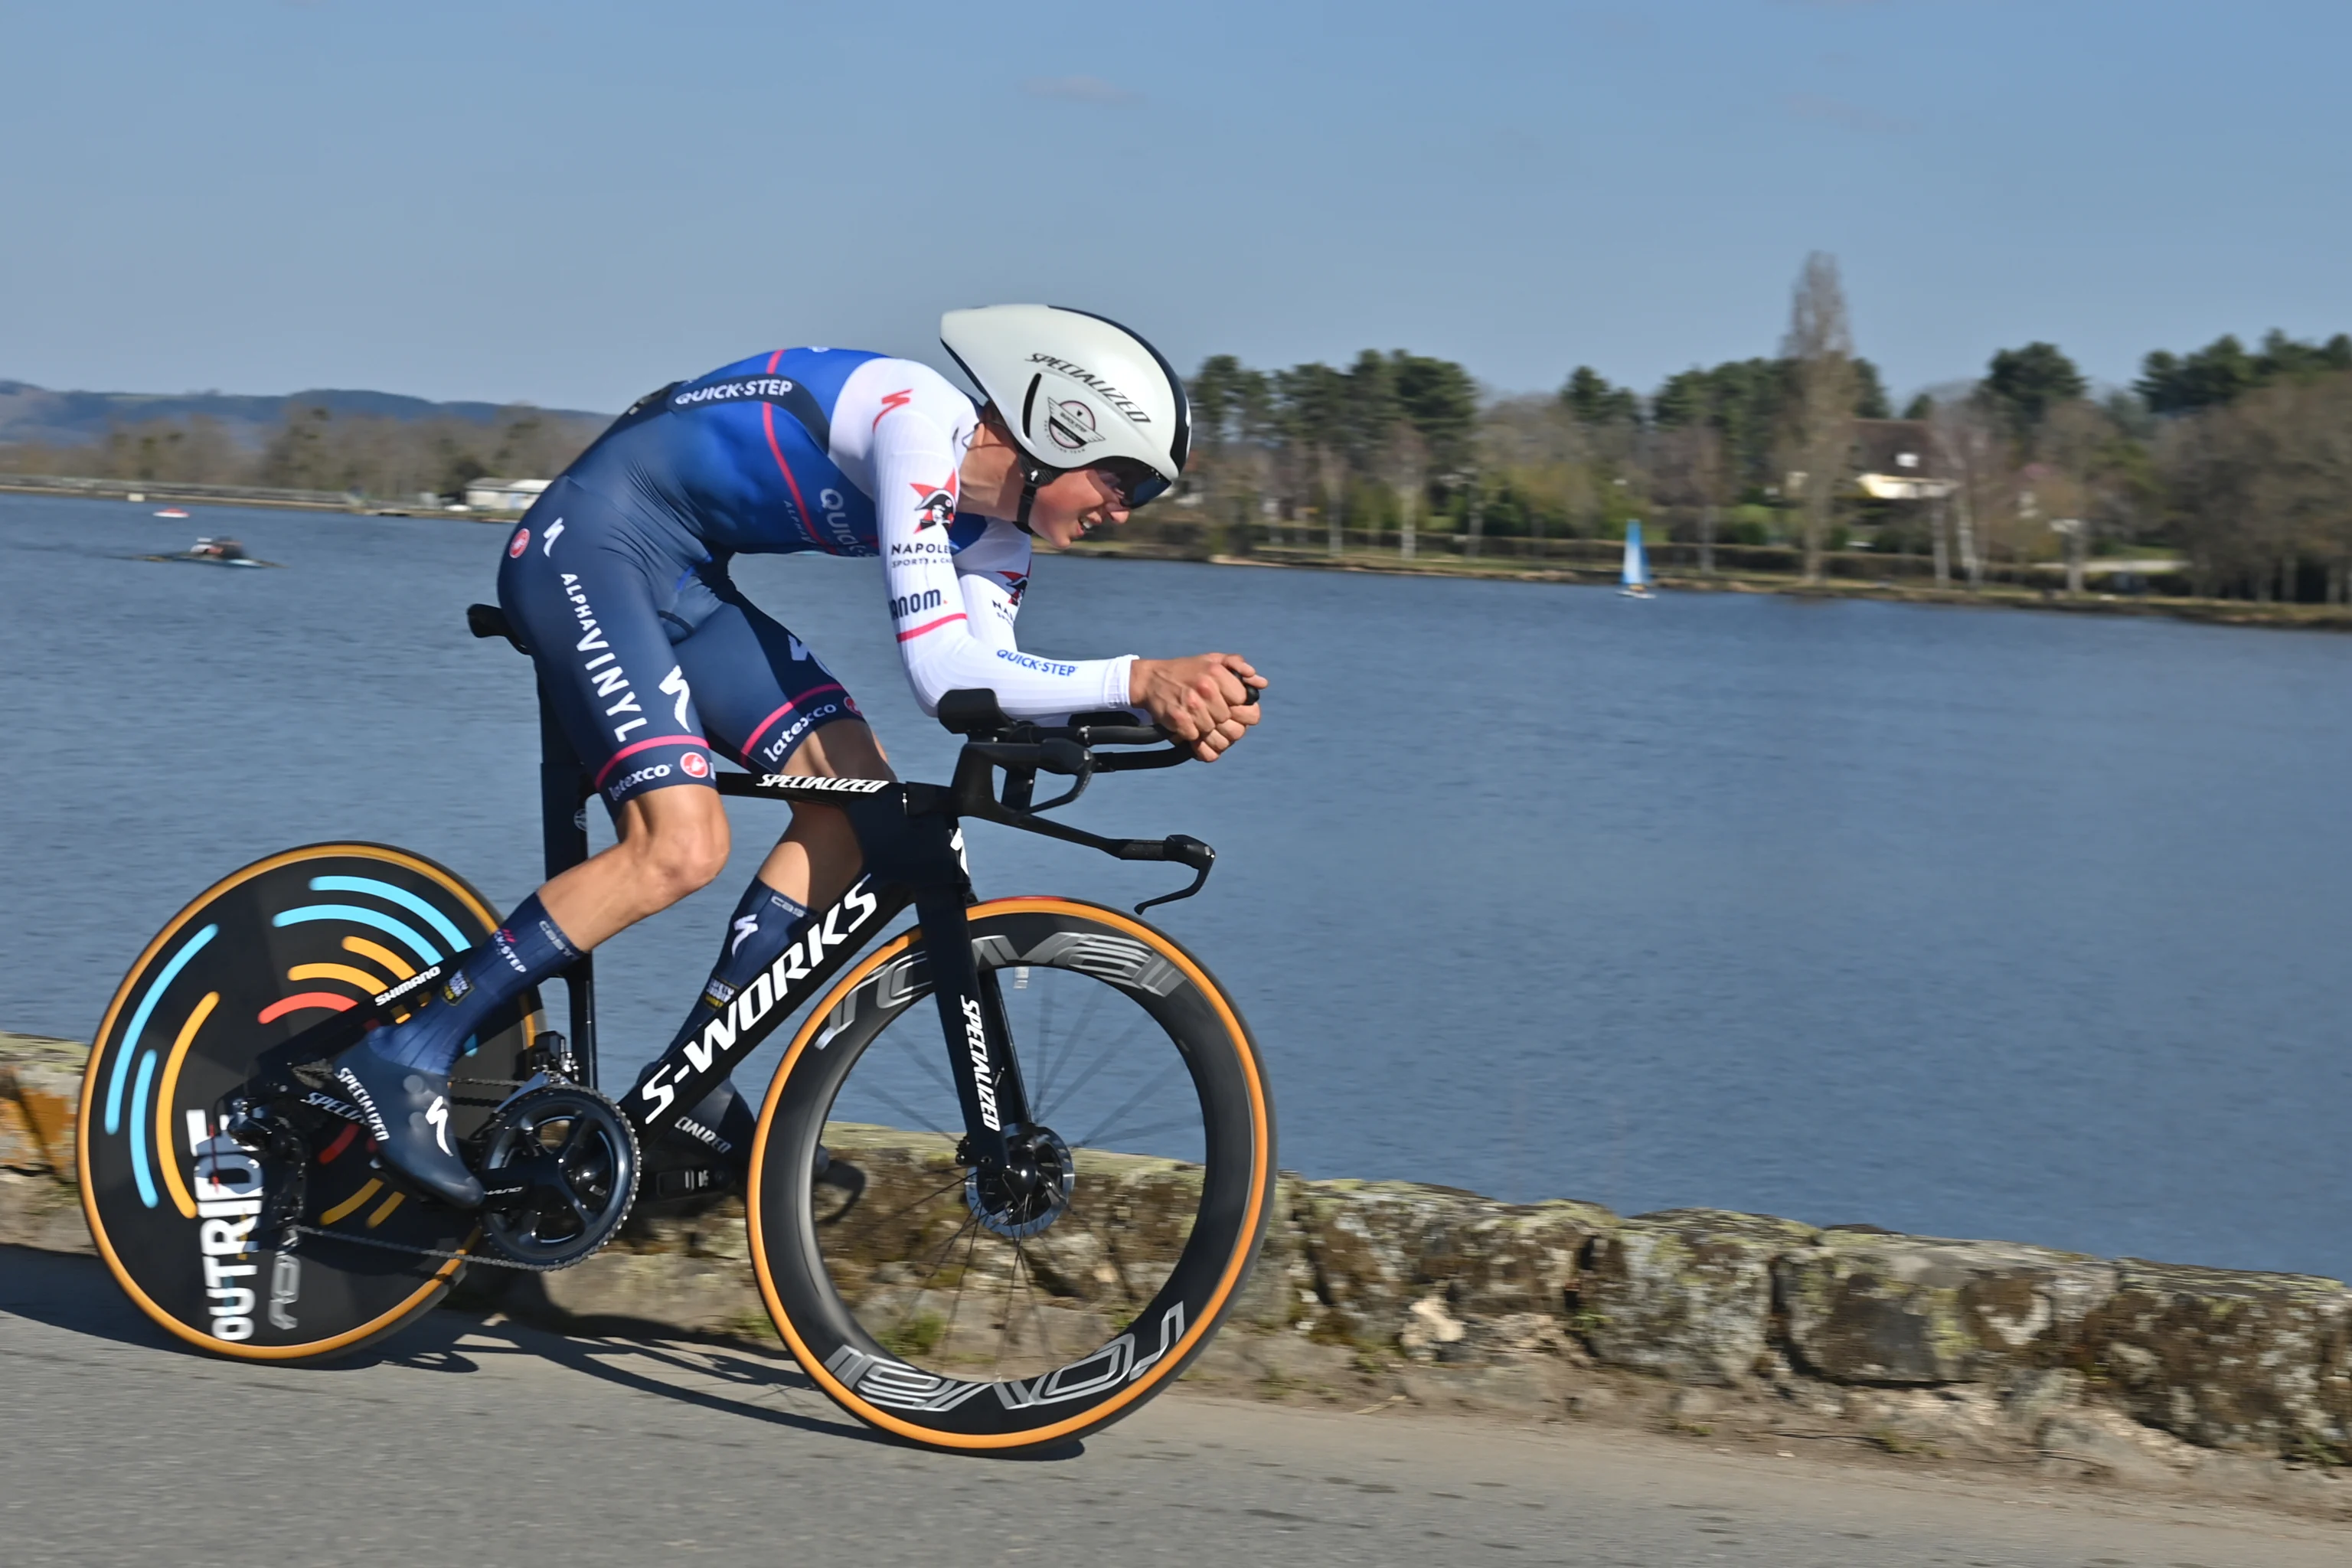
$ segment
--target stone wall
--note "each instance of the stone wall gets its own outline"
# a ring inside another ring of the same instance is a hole
[[[2352,1290],[2331,1279],[2104,1259],[2012,1243],[1927,1238],[1699,1208],[1622,1217],[1589,1203],[1507,1205],[1453,1189],[1403,1183],[1305,1180],[1285,1175],[1259,1268],[1227,1331],[1191,1376],[1260,1392],[1568,1417],[1621,1406],[1690,1432],[1724,1431],[1777,1443],[1827,1436],[1898,1452],[2039,1455],[2107,1473],[2184,1473],[2223,1455],[2333,1468],[2352,1460]],[[574,1269],[544,1277],[475,1269],[469,1289],[476,1302],[585,1329],[625,1323],[667,1332],[763,1337],[771,1333],[752,1281],[740,1201],[694,1215],[639,1215],[610,1248]],[[90,1247],[72,1191],[72,1124],[81,1046],[0,1037],[0,1242],[72,1250]],[[921,1154],[882,1139],[854,1152],[878,1169]],[[1119,1179],[1148,1192],[1156,1175],[1139,1160]]]

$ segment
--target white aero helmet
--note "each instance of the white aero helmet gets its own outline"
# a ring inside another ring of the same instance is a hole
[[[1046,305],[1013,304],[948,311],[940,321],[941,342],[996,410],[1027,458],[1018,523],[1025,529],[1036,489],[1060,472],[1099,466],[1118,479],[1128,506],[1138,506],[1165,492],[1178,479],[1188,456],[1191,432],[1189,404],[1181,377],[1150,342],[1115,321],[1087,312]]]

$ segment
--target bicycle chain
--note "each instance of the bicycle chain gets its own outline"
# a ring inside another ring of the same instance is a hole
[[[373,1237],[356,1236],[298,1223],[291,1227],[298,1234],[422,1257],[544,1274],[572,1268],[602,1252],[621,1227],[618,1224],[596,1247],[576,1258],[559,1264],[534,1263],[500,1256],[422,1247]],[[453,1078],[452,1082],[518,1089],[533,1080]],[[566,1086],[569,1081],[554,1074],[542,1074],[551,1087]]]
[[[582,1257],[562,1264],[537,1264],[499,1256],[420,1247],[377,1238],[351,1235],[298,1223],[292,1228],[299,1234],[428,1258],[457,1260],[529,1272],[551,1273],[572,1268],[601,1252],[610,1238]]]

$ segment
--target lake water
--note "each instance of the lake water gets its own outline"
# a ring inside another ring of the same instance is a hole
[[[2132,619],[1678,594],[1637,605],[1599,589],[1051,559],[1024,608],[1024,644],[1053,654],[1243,650],[1274,678],[1265,726],[1223,763],[1102,781],[1072,818],[1104,832],[1193,832],[1221,851],[1205,896],[1153,912],[1229,983],[1272,1059],[1286,1164],[1311,1174],[1412,1177],[1521,1199],[1584,1196],[1628,1212],[1697,1204],[2221,1265],[2352,1273],[2352,1071],[2343,954],[2352,905],[2352,639]],[[456,867],[504,908],[539,879],[532,687],[521,658],[464,635],[463,606],[492,596],[500,527],[207,509],[177,522],[127,504],[0,496],[0,636],[10,826],[0,840],[0,1027],[88,1037],[120,973],[173,910],[221,873],[288,844],[349,836],[405,844]],[[944,778],[953,747],[906,694],[872,562],[742,560],[738,578],[845,677],[908,776]],[[601,963],[607,1079],[623,1082],[668,1036],[706,972],[725,914],[782,820],[738,802],[736,866],[714,889],[610,944]],[[972,853],[983,895],[1047,890],[1132,902],[1176,879],[982,826]],[[221,572],[133,561],[226,531],[287,571]]]

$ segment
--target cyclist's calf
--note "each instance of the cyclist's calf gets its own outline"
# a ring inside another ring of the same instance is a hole
[[[759,879],[767,885],[812,908],[822,908],[841,895],[856,876],[863,857],[845,813],[819,802],[796,803],[790,828],[764,862]],[[895,779],[896,775],[868,726],[856,719],[844,719],[822,727],[808,737],[792,758],[787,772],[808,776]]]

